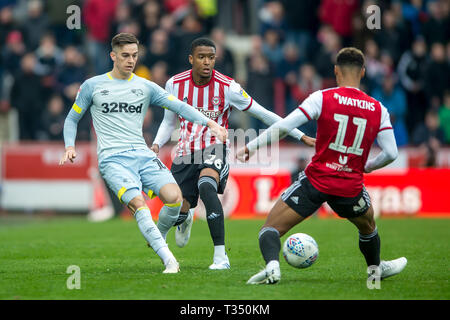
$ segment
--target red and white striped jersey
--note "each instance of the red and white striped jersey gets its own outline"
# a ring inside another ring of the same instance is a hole
[[[231,78],[213,70],[211,79],[206,85],[199,86],[194,83],[192,76],[192,70],[188,70],[174,76],[167,81],[165,89],[179,99],[196,108],[207,117],[215,121],[222,127],[228,128],[228,124],[230,113],[233,106],[242,111],[247,110],[252,105],[253,99],[242,89],[240,85]],[[180,136],[177,147],[177,156],[183,156],[205,148],[216,143],[223,143],[212,135],[209,128],[200,124],[190,122],[178,115],[180,122]],[[227,147],[230,143],[227,139]]]

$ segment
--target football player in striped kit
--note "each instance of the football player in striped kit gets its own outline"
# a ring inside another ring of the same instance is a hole
[[[188,242],[193,219],[193,210],[197,205],[199,195],[205,205],[207,220],[214,247],[213,263],[208,268],[216,270],[230,269],[230,263],[225,248],[225,235],[223,207],[217,195],[224,193],[229,171],[229,165],[227,159],[227,152],[230,142],[224,143],[216,139],[206,126],[192,122],[166,109],[164,119],[161,124],[152,146],[152,150],[158,153],[160,148],[169,141],[179,118],[180,124],[180,136],[176,150],[176,155],[171,168],[172,174],[182,190],[184,200],[179,219],[175,225],[177,226],[175,234],[176,242],[179,247],[184,247]],[[214,70],[216,49],[214,42],[207,38],[198,38],[192,42],[189,58],[192,69],[186,71],[176,75],[169,79],[166,84],[166,90],[179,99],[188,103],[221,126],[228,128],[229,116],[233,107],[239,110],[244,111],[270,125],[282,118],[267,110],[251,98],[233,79]],[[313,147],[316,139],[304,135],[301,131],[294,129],[289,135]]]

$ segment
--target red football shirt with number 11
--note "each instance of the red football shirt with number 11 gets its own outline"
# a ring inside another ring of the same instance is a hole
[[[328,194],[346,197],[356,197],[363,187],[363,172],[371,147],[380,131],[392,128],[387,110],[382,104],[357,88],[349,87],[339,87],[318,91],[310,95],[299,107],[308,119],[317,119],[316,153],[307,167],[305,173],[312,185],[320,191]]]

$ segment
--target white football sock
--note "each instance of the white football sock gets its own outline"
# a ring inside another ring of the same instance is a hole
[[[226,258],[225,245],[216,245],[218,246],[214,246],[214,256],[213,258],[214,262],[220,263],[221,262],[225,260],[226,260]]]
[[[163,247],[162,247],[156,252],[163,262],[165,266],[166,265],[168,261],[172,258],[176,260],[174,256],[170,250],[167,246]]]
[[[149,208],[145,207],[142,207],[137,209],[134,216],[135,216],[139,228],[142,234],[147,241],[150,246],[157,252],[163,247],[167,247],[167,245],[159,230],[156,226],[151,216]]]
[[[162,235],[165,240],[167,235],[167,234],[171,227],[176,223],[181,209],[181,204],[183,203],[177,203],[175,204],[168,204],[164,205],[159,214],[157,225],[158,228]]]
[[[271,260],[271,262],[270,260],[268,264],[267,262],[266,269],[268,269],[269,270],[277,268],[279,269],[280,267],[279,261],[275,260]]]

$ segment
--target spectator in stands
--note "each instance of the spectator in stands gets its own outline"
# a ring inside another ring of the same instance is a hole
[[[47,104],[47,106],[41,116],[41,127],[37,135],[39,140],[59,141],[63,140],[63,131],[64,123],[66,115],[63,98],[59,95],[55,94],[50,99]]]
[[[450,145],[450,89],[447,89],[444,94],[443,103],[439,110],[439,118],[441,126],[445,134],[445,143],[446,145]]]
[[[114,20],[117,5],[120,0],[86,0],[83,7],[84,24],[87,26],[87,37],[86,39],[89,57],[93,63],[94,71],[95,74],[101,74],[110,70],[112,65],[111,59],[104,59],[109,56],[111,35],[111,25]]]
[[[276,77],[283,78],[286,82],[286,78],[290,75],[294,77],[302,63],[300,59],[300,55],[299,51],[300,51],[296,44],[291,42],[286,42],[283,47],[283,57],[276,67]]]
[[[47,99],[50,97],[54,89],[57,84],[56,75],[57,71],[62,65],[64,61],[64,56],[63,52],[56,44],[56,39],[52,33],[47,33],[42,36],[40,43],[40,46],[35,50],[36,60],[36,68],[35,70],[38,75],[42,77],[42,83],[44,91],[44,98]]]
[[[218,13],[218,1],[204,0],[195,0],[192,5],[195,7],[198,16],[203,24],[205,33],[209,34],[213,31],[216,17]]]
[[[388,52],[393,58],[395,62],[400,58],[401,50],[400,44],[402,35],[396,27],[396,23],[394,13],[390,10],[386,10],[382,15],[382,28],[378,30],[375,34],[375,40],[379,46],[383,50]]]
[[[322,0],[319,9],[319,18],[323,24],[331,25],[334,30],[342,39],[344,46],[348,46],[351,42],[352,30],[352,17],[357,11],[359,7],[359,1],[357,0],[335,1],[337,0]]]
[[[409,1],[401,1],[402,9],[402,14],[405,20],[410,24],[412,33],[414,38],[418,36],[422,33],[421,20],[425,19],[426,15],[423,9],[423,0],[411,0]]]
[[[397,71],[402,85],[406,92],[408,109],[406,121],[408,132],[411,133],[418,124],[424,120],[424,116],[428,108],[428,103],[425,94],[425,85],[424,81],[427,67],[427,49],[425,41],[423,37],[417,37],[413,43],[411,49],[403,53],[397,67]]]
[[[314,62],[315,67],[318,73],[324,80],[324,87],[330,87],[335,86],[335,79],[334,70],[335,58],[338,52],[341,48],[341,40],[339,36],[333,29],[328,26],[322,26],[318,33],[318,39],[321,46],[318,52],[316,52]]]
[[[247,61],[247,81],[246,89],[251,96],[267,109],[274,112],[274,100],[273,73],[273,69],[267,58],[262,53],[261,49],[257,49],[259,40],[253,39],[253,49]],[[250,117],[250,123],[252,129],[259,130],[267,127],[260,121],[254,117]],[[258,36],[254,36],[254,38],[261,38]]]
[[[232,76],[234,75],[234,61],[232,53],[226,46],[226,34],[222,28],[214,28],[211,32],[211,38],[214,42],[216,46],[216,52],[215,69],[224,74]]]
[[[413,134],[413,141],[414,146],[420,147],[426,155],[426,167],[432,167],[436,165],[436,154],[439,149],[441,145],[445,144],[445,134],[440,125],[438,113],[433,110],[427,112],[424,123],[420,123],[416,128]]]
[[[140,20],[141,28],[143,35],[151,34],[157,29],[159,28],[159,19],[160,21],[161,10],[159,2],[155,0],[149,0],[144,3],[143,9],[143,13]]]
[[[318,90],[323,89],[323,82],[322,78],[318,75],[313,65],[309,63],[305,63],[299,69],[298,77],[294,77],[288,80],[288,84],[290,93],[290,98],[287,103],[288,107],[288,112],[290,112],[294,109],[300,104],[312,93]],[[301,126],[300,129],[302,131],[306,134],[310,136],[315,136],[317,129],[317,122],[313,120]]]
[[[280,35],[282,39],[284,39],[287,28],[286,22],[284,16],[284,9],[282,4],[278,1],[266,1],[263,5],[259,12],[259,16],[261,23],[261,29],[260,34],[264,35],[267,30],[275,30]]]
[[[275,29],[269,29],[264,32],[263,37],[263,42],[262,49],[264,54],[273,65],[277,65],[281,61],[283,57],[283,51],[281,43],[281,36]]]
[[[132,13],[132,9],[131,4],[127,1],[122,1],[117,5],[116,9],[113,22],[111,28],[113,34],[114,34],[120,33],[120,31],[123,27],[123,25],[127,23],[132,20],[133,20]],[[145,43],[145,39],[138,38],[140,42],[141,43]]]
[[[37,60],[36,71],[39,75],[44,76],[53,76],[58,68],[63,64],[64,60],[64,55],[62,50],[57,46],[55,36],[51,33],[46,33],[41,37],[39,46],[36,50],[35,53]]]
[[[366,71],[365,76],[362,80],[367,87],[371,91],[382,83],[384,77],[387,73],[386,67],[380,60],[380,54],[378,44],[372,39],[368,39],[365,44],[364,55],[365,53],[365,67]]]
[[[49,29],[50,25],[47,15],[43,12],[43,2],[40,0],[32,0],[27,3],[27,14],[28,16],[23,25],[23,28],[26,46],[28,51],[32,51],[36,50],[40,43],[41,38],[44,33]]]
[[[317,73],[313,65],[309,63],[304,63],[299,69],[298,76],[293,78],[289,80],[290,90],[291,97],[292,97],[297,105],[301,104],[310,94],[318,90],[323,89],[323,84],[322,79]]]
[[[157,63],[161,61],[166,63],[169,67],[169,73],[172,74],[175,70],[174,66],[175,62],[174,52],[171,48],[168,37],[167,32],[161,29],[156,29],[150,36],[148,40],[148,49],[145,56],[144,60],[144,64],[150,69]]]
[[[200,20],[193,14],[191,13],[184,17],[181,23],[181,27],[175,32],[173,40],[174,40],[174,52],[177,52],[176,59],[177,57],[174,74],[190,68],[191,66],[186,58],[190,52],[190,46],[193,40],[197,38],[205,35],[202,24],[201,25]]]
[[[130,20],[124,23],[119,26],[118,33],[130,33],[135,35],[138,39],[143,38],[141,37],[145,35],[142,35],[141,28],[140,24],[135,20]]]
[[[56,87],[60,93],[63,93],[64,103],[66,105],[73,103],[72,97],[73,98],[82,82],[87,78],[88,73],[85,64],[86,60],[84,56],[76,47],[72,46],[67,46],[64,51],[64,62],[62,66],[58,69],[57,76],[57,85]]]
[[[40,120],[38,115],[41,114],[43,108],[42,106],[45,100],[43,94],[43,87],[41,83],[42,79],[35,72],[37,62],[34,53],[29,53],[24,55],[21,61],[21,67],[20,71],[16,76],[11,91],[11,100],[10,102],[13,108],[17,109],[19,120],[19,136],[20,140],[32,140],[36,139]]]
[[[428,20],[423,24],[423,34],[426,40],[428,47],[431,47],[435,42],[443,43],[447,42],[450,38],[450,27],[449,6],[448,2],[446,3],[442,0],[436,0],[432,1],[427,2],[428,11],[430,15]]]
[[[67,11],[68,7],[74,5],[78,6],[80,8],[88,3],[87,1],[79,0],[46,0],[45,5],[47,16],[49,20],[51,31],[55,36],[58,46],[63,47],[69,45],[81,45],[84,38],[84,33],[77,32],[68,28],[67,27],[67,20],[68,16]],[[98,10],[101,10],[105,12],[108,11],[108,8],[104,8],[98,7]],[[100,29],[104,27],[100,25],[101,21],[98,21]],[[85,20],[80,22],[84,25]],[[111,5],[114,1],[110,1]]]
[[[406,102],[406,96],[404,90],[396,84],[397,80],[395,74],[390,74],[385,77],[382,85],[375,88],[371,94],[376,99],[382,103],[388,110],[391,117],[391,123],[392,123],[397,144],[400,147],[408,144],[408,135],[405,118],[407,109]]]
[[[287,27],[286,35],[287,41],[296,43],[300,49],[300,58],[303,60],[309,60],[313,53],[311,44],[316,33],[319,27],[319,21],[317,13],[320,1],[314,0],[304,0],[300,1],[296,0],[280,0],[284,8],[285,19]]]
[[[444,91],[450,87],[450,66],[448,61],[446,61],[445,48],[443,44],[437,42],[432,45],[430,55],[431,60],[427,66],[424,79],[425,83],[425,91],[427,96],[427,100],[431,103],[431,107],[436,109],[442,104]]]
[[[13,76],[15,76],[20,69],[20,62],[22,58],[25,53],[26,49],[21,32],[16,30],[13,30],[7,35],[5,47],[1,51],[4,69],[5,72]]]
[[[366,47],[367,40],[372,40],[374,36],[373,31],[368,28],[366,24],[367,19],[366,14],[366,7],[364,6],[358,13],[353,15],[352,20],[352,30],[353,37],[352,35],[351,45],[363,51]]]
[[[20,31],[19,27],[15,22],[13,18],[13,8],[14,7],[6,5],[8,6],[0,7],[0,49],[4,47],[7,41],[6,41],[8,36],[12,31],[16,30]]]

